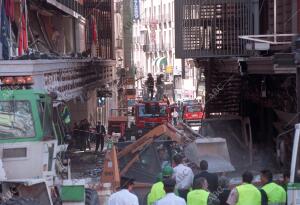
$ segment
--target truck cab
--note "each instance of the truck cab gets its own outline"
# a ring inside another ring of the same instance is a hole
[[[202,106],[202,104],[198,103],[196,104],[187,104],[183,106],[183,112],[182,117],[184,122],[190,126],[200,126],[201,124],[201,122],[204,117],[204,110]]]
[[[169,122],[170,122],[171,118],[170,117],[170,109],[167,103],[161,102],[154,102],[150,101],[152,102],[141,102],[136,104],[135,107],[135,119],[136,127],[139,129],[150,129],[162,124]]]
[[[6,175],[7,179],[37,178],[41,178],[46,175],[54,175],[54,154],[58,145],[57,136],[63,131],[56,129],[60,126],[53,124],[52,99],[46,93],[32,90],[14,90],[6,91],[2,90],[0,93],[0,155]]]

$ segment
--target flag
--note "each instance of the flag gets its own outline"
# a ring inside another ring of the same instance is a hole
[[[9,22],[6,13],[5,7],[5,3],[6,2],[2,1],[0,16],[1,14],[1,21],[0,36],[0,40],[2,44],[2,55],[5,60],[8,60],[9,58],[9,32],[10,34]]]
[[[27,9],[26,0],[22,0],[21,3],[21,14],[20,19],[21,17],[19,30],[18,47],[18,55],[21,56],[25,53],[23,52],[28,50],[28,45],[27,28]]]
[[[96,44],[97,42],[97,32],[96,21],[94,16],[92,16],[92,42]]]

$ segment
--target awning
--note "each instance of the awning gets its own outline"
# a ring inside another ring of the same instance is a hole
[[[167,64],[167,57],[161,57],[156,61],[156,65],[159,66],[164,65],[162,66],[167,66],[168,62]]]
[[[158,57],[154,59],[152,63],[152,66],[155,66],[157,61],[160,57]]]

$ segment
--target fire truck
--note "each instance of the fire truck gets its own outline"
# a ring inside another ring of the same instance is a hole
[[[136,126],[141,133],[141,131],[143,132],[151,129],[157,126],[171,121],[170,108],[167,103],[163,102],[155,102],[151,101],[147,102],[142,102],[136,103],[135,108],[135,122]]]
[[[187,104],[184,104],[183,107],[183,115],[182,113],[183,122],[192,127],[193,126],[200,126],[201,124],[202,119],[205,117],[204,112],[204,110],[202,104],[198,103],[191,103]]]

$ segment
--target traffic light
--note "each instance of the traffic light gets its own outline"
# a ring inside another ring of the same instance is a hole
[[[106,102],[106,98],[104,97],[99,97],[98,100],[98,107],[100,107],[104,106]]]

